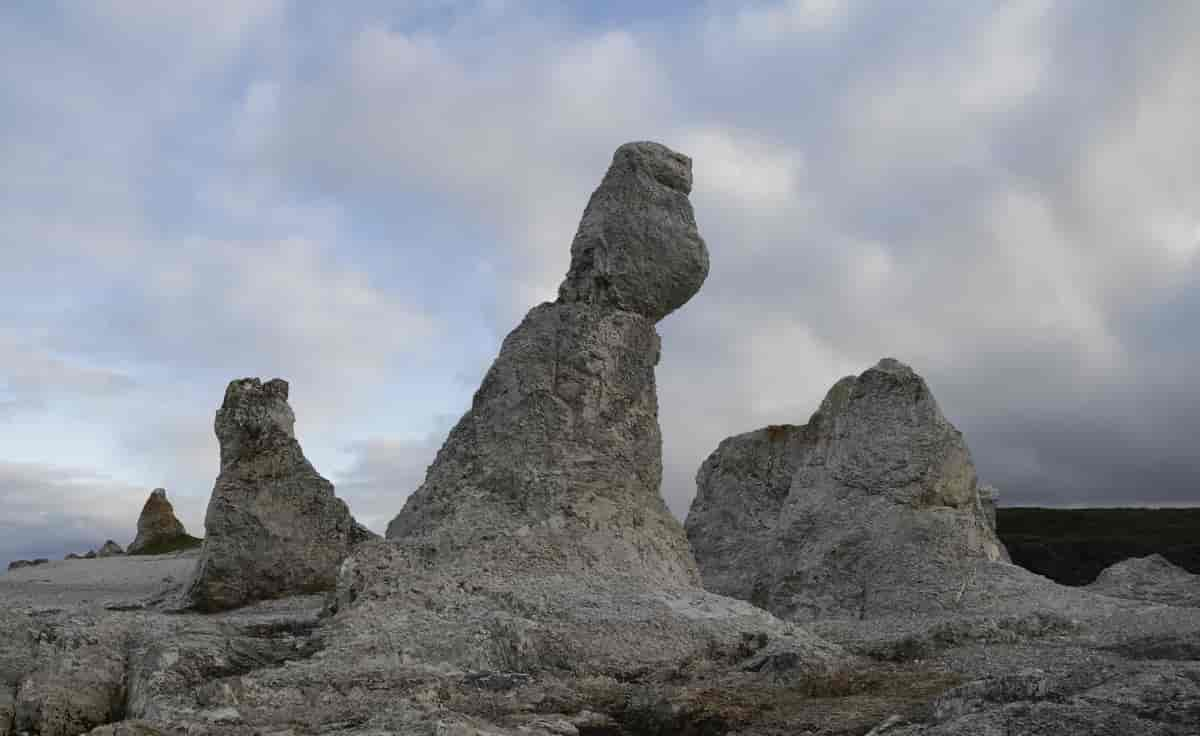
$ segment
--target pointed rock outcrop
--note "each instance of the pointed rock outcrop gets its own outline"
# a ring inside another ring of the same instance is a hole
[[[709,260],[690,205],[691,161],[656,142],[621,145],[604,180],[592,196],[572,248],[572,263],[556,302],[535,306],[507,338],[465,415],[452,430],[422,483],[387,529],[387,540],[361,545],[343,565],[336,597],[344,632],[359,632],[365,657],[384,642],[403,659],[475,671],[527,672],[567,668],[580,672],[627,673],[721,656],[761,669],[821,667],[838,649],[747,604],[704,592],[683,529],[660,497],[662,466],[655,374],[661,344],[654,323],[689,299],[703,283]]]
[[[834,385],[808,424],[774,426],[726,439],[705,461],[697,474],[697,492],[685,525],[708,590],[752,601],[778,615],[801,620],[819,617],[870,617],[950,608],[961,594],[966,567],[975,561],[1005,559],[978,485],[974,465],[961,433],[946,420],[925,381],[908,366],[887,358],[859,376],[845,378]]]
[[[107,557],[124,555],[125,551],[121,546],[114,541],[110,539],[103,544],[97,553],[97,557],[103,558]]]
[[[288,383],[280,378],[263,383],[257,377],[232,381],[227,388],[221,408],[216,412],[215,429],[220,447],[220,469],[206,513],[204,542],[196,570],[185,594],[187,605],[206,611],[234,608],[256,600],[331,589],[335,584],[337,569],[354,544],[374,536],[354,520],[344,502],[335,496],[333,485],[316,471],[304,455],[294,435],[294,414],[288,402]]]
[[[188,546],[195,540],[187,534],[184,526],[175,515],[173,506],[168,499],[165,489],[159,488],[153,490],[143,507],[137,523],[137,536],[127,549],[129,555],[152,554]]]

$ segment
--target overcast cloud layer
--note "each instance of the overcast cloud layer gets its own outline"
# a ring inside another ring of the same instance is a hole
[[[110,537],[127,544],[143,499],[155,485],[167,487],[188,529],[198,532],[218,461],[211,419],[230,378],[287,377],[304,450],[364,522],[380,531],[412,491],[510,329],[531,305],[554,297],[577,220],[619,143],[657,139],[694,157],[696,216],[712,251],[712,274],[698,298],[664,322],[659,377],[667,502],[682,517],[693,494],[693,472],[723,437],[771,423],[804,422],[835,379],[895,355],[920,371],[969,443],[980,471],[1010,505],[1193,505],[1200,502],[1200,393],[1196,391],[1200,193],[1200,3],[759,1],[691,5],[433,0],[323,4],[267,0],[148,2],[6,2],[0,10],[0,159],[6,163],[0,219],[0,559],[81,551]]]

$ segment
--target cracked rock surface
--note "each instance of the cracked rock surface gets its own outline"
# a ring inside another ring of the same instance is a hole
[[[1005,560],[962,433],[947,421],[925,381],[908,366],[887,358],[857,377],[846,377],[833,386],[808,424],[772,426],[726,439],[704,462],[697,475],[697,492],[685,524],[707,589],[748,600],[786,618],[797,620],[836,616],[860,617],[953,610],[960,601],[975,560]]]
[[[259,600],[333,589],[338,567],[354,545],[374,535],[355,521],[345,503],[335,496],[333,485],[316,471],[304,455],[294,433],[295,416],[288,402],[289,385],[281,378],[262,383],[257,377],[230,381],[214,424],[220,447],[220,468],[206,513],[204,542],[194,575],[185,592],[185,604],[203,611],[229,609]]]

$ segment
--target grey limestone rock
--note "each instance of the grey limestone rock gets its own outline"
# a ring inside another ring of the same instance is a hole
[[[14,733],[15,719],[15,705],[14,688],[4,682],[0,682],[0,736],[10,736]]]
[[[662,466],[655,375],[661,345],[654,321],[692,296],[703,280],[708,259],[687,203],[691,161],[655,143],[623,145],[586,211],[573,250],[573,264],[556,303],[537,305],[507,338],[466,413],[450,433],[424,480],[389,526],[386,541],[361,545],[342,567],[335,604],[346,627],[378,637],[384,631],[401,657],[467,669],[536,671],[566,669],[619,674],[679,662],[713,648],[736,650],[745,635],[760,643],[754,652],[771,666],[820,667],[838,650],[743,603],[704,592],[682,528],[660,497]]]
[[[944,694],[934,701],[931,721],[887,732],[896,736],[956,736],[960,734],[1062,734],[1066,736],[1124,736],[1131,734],[1158,736],[1191,736],[1200,722],[1200,664],[1114,663],[1079,664],[1051,671],[1031,668],[969,682]]]
[[[1088,589],[1109,596],[1160,603],[1177,606],[1189,606],[1200,607],[1200,575],[1193,574],[1175,565],[1161,555],[1155,554],[1145,557],[1128,559],[1104,569]]]
[[[111,539],[104,543],[97,553],[97,557],[103,558],[108,557],[124,555],[125,551],[121,546]]]
[[[572,248],[573,261],[557,302],[536,306],[507,338],[465,415],[452,430],[425,478],[387,529],[387,538],[436,549],[439,559],[516,560],[528,571],[593,575],[622,574],[654,584],[695,584],[699,578],[682,529],[661,498],[661,439],[654,372],[661,346],[654,322],[695,294],[707,273],[707,249],[697,231],[687,195],[691,181],[691,160],[654,142],[621,145],[606,176],[589,203]],[[634,296],[654,300],[654,304],[630,301]]]
[[[889,358],[857,377],[845,377],[832,388],[808,424],[772,426],[725,440],[705,461],[697,474],[697,492],[685,526],[708,590],[748,600],[782,616],[801,620],[819,617],[868,618],[887,614],[953,610],[962,598],[968,569],[977,560],[1004,560],[1004,553],[981,499],[971,455],[960,433],[947,421],[924,380],[909,367]]]
[[[125,700],[125,657],[126,631],[122,623],[112,620],[97,620],[85,614],[32,623],[34,660],[19,680],[15,698],[13,723],[15,732],[29,732],[49,736],[75,736],[120,718]]]
[[[147,550],[151,550],[175,543],[188,537],[184,526],[175,515],[173,507],[167,497],[165,489],[159,488],[153,490],[143,507],[137,523],[137,536],[127,549],[127,554],[142,554]]]
[[[484,564],[497,559],[520,559],[527,570],[597,574],[621,571],[648,581],[675,583],[699,580],[681,526],[660,498],[661,452],[654,373],[660,343],[651,320],[639,315],[588,304],[544,304],[535,308],[504,342],[501,353],[476,393],[472,407],[453,430],[429,470],[423,485],[407,499],[404,509],[388,527],[387,538],[433,547],[440,558],[473,558]]]
[[[332,484],[320,475],[306,459],[294,435],[294,415],[288,401],[288,383],[278,378],[264,383],[255,377],[231,381],[215,419],[215,430],[220,446],[220,469],[205,517],[205,540],[195,573],[184,594],[188,605],[206,611],[236,607],[255,600],[330,589],[335,585],[337,568],[355,544],[373,536],[353,519],[345,503],[335,496]]]
[[[656,142],[636,142],[620,146],[599,188],[592,194],[571,247],[571,266],[559,292],[559,302],[593,304],[640,314],[655,322],[684,304],[696,293],[707,276],[709,265],[708,250],[698,231],[689,197],[692,186],[692,160]]]

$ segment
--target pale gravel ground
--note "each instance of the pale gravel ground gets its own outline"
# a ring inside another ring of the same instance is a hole
[[[131,602],[159,592],[168,587],[181,584],[190,576],[199,556],[199,549],[177,553],[153,556],[121,556],[101,559],[65,560],[0,573],[0,606],[44,606]]]

